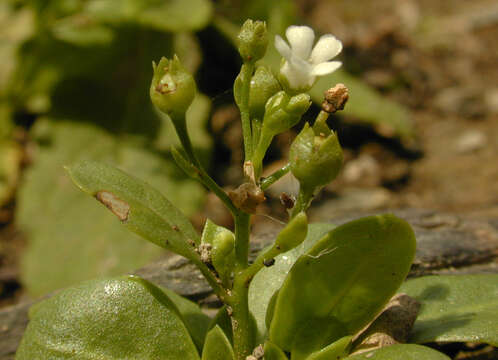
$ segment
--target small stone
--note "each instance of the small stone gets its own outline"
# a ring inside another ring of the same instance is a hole
[[[457,152],[463,154],[473,152],[482,148],[486,146],[487,142],[487,136],[482,132],[477,130],[473,130],[465,133],[458,138],[456,144],[456,148]]]

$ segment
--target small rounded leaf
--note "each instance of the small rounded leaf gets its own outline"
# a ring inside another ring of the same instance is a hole
[[[166,359],[199,360],[198,353],[177,308],[164,292],[152,284],[142,279],[130,276],[109,279],[88,281],[62,291],[38,305],[31,314],[31,318],[16,355],[16,360],[59,359],[128,359],[132,360],[157,359]]]
[[[414,257],[416,244],[414,234],[409,224],[393,215],[371,216],[347,223],[332,230],[296,261],[280,289],[270,327],[269,336],[270,340],[286,351],[295,350],[297,335],[303,326],[313,330],[318,335],[314,340],[317,348],[306,348],[309,354],[344,336],[354,335],[373,319],[395,293],[407,275]]]

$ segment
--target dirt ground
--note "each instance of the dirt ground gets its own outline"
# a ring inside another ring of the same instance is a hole
[[[368,210],[395,207],[417,207],[489,217],[498,216],[498,33],[498,4],[492,0],[459,1],[455,0],[378,0],[374,1],[352,0],[347,1],[299,0],[301,16],[319,32],[334,34],[343,41],[345,47],[343,60],[345,68],[380,91],[386,96],[408,107],[416,128],[416,139],[410,144],[399,144],[394,140],[366,128],[350,125],[352,119],[337,119],[346,136],[354,140],[356,135],[362,140],[346,142],[353,145],[345,147],[346,163],[341,176],[318,201],[318,207],[327,204],[337,211],[364,209]],[[13,223],[14,201],[0,211],[0,306],[15,303],[22,293],[18,280],[17,264],[24,242]],[[216,125],[220,118],[236,117],[231,109],[223,108],[214,114],[212,126],[225,143],[225,151],[232,148],[231,159],[238,163],[237,148],[240,144],[238,128]],[[207,215],[219,223],[227,223],[226,215],[215,207],[216,202],[210,198],[201,219]],[[219,156],[227,161],[223,166],[225,178],[236,181],[237,173],[230,165],[229,156],[220,152]],[[290,142],[289,138],[281,137],[277,141],[283,152]],[[283,211],[276,200],[276,210],[268,206],[268,212],[274,214]],[[275,193],[295,185],[283,182]]]

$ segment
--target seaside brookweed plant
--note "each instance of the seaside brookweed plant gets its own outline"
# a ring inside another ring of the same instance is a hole
[[[448,359],[445,355],[424,346],[404,344],[378,348],[361,341],[369,336],[369,329],[378,329],[382,310],[400,287],[408,273],[415,255],[415,238],[411,227],[404,221],[390,214],[363,218],[336,227],[330,224],[308,225],[306,211],[317,192],[336,177],[342,164],[342,151],[337,136],[327,125],[328,113],[343,108],[348,95],[344,85],[333,87],[327,92],[325,102],[313,125],[306,124],[291,146],[288,164],[265,178],[261,178],[264,156],[274,136],[286,131],[298,123],[312,102],[307,92],[319,76],[332,72],[340,66],[340,62],[328,61],[341,51],[342,44],[331,35],[323,35],[313,49],[314,31],[307,26],[291,26],[286,34],[290,47],[277,35],[275,45],[284,58],[278,77],[256,62],[264,56],[268,42],[265,22],[247,20],[239,35],[239,50],[244,63],[234,85],[234,96],[241,114],[245,155],[243,167],[246,181],[228,194],[205,171],[194,152],[186,126],[186,112],[196,94],[195,81],[176,56],[171,60],[163,58],[155,65],[150,93],[153,104],[171,118],[183,149],[173,149],[172,154],[179,167],[218,196],[234,217],[234,232],[207,220],[201,236],[197,233],[190,221],[160,193],[146,183],[106,164],[85,161],[66,167],[69,175],[79,188],[93,196],[115,214],[123,225],[151,242],[185,257],[197,266],[224,305],[213,319],[209,319],[196,305],[167,289],[160,288],[136,275],[88,281],[67,289],[31,308],[29,324],[16,355],[17,360],[56,359],[137,359],[270,360],[316,360],[371,357],[373,353],[354,354],[358,349],[375,351],[375,359]],[[299,182],[300,188],[294,203],[290,202],[289,219],[272,244],[261,251],[254,261],[249,262],[250,221],[259,204],[265,200],[264,191],[290,171]],[[477,338],[490,343],[496,342],[496,336],[488,334]],[[438,337],[423,334],[416,335],[426,341],[435,341]],[[415,295],[424,285],[407,286]],[[393,335],[389,344],[406,341]],[[450,292],[455,281],[450,279],[445,284]],[[412,322],[402,325],[410,329],[416,314],[411,314]],[[430,286],[437,284],[437,280],[431,279]]]

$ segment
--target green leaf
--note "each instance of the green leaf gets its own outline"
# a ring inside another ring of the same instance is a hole
[[[204,344],[205,338],[208,331],[211,320],[208,316],[203,313],[198,304],[195,303],[177,294],[172,290],[165,288],[160,289],[167,295],[177,308],[187,328],[189,333],[199,352],[200,353]]]
[[[30,314],[31,318],[16,355],[16,360],[51,359],[55,360],[70,359],[100,359],[104,360],[119,359],[166,359],[198,360],[199,356],[177,309],[171,300],[158,288],[142,279],[134,277],[120,277],[109,279],[88,281],[62,291],[53,297],[38,304]]]
[[[277,346],[269,341],[266,341],[264,347],[264,359],[267,360],[288,360],[288,359],[284,352]]]
[[[234,360],[235,358],[232,346],[221,328],[217,325],[208,332],[202,353],[202,360]]]
[[[176,32],[176,31],[197,30],[207,25],[212,13],[212,6],[209,0],[191,0],[187,1],[177,0],[164,1],[158,0],[122,0],[118,2],[111,0],[91,0],[87,2],[85,11],[90,17],[94,17],[103,22],[120,25],[128,23],[151,27],[158,30]]]
[[[435,342],[471,342],[475,343],[484,342],[498,347],[498,274],[480,274],[478,275],[465,275],[431,276],[410,280],[401,287],[400,292],[406,293],[421,302],[422,306],[412,332],[411,341],[418,343]]]
[[[231,343],[233,343],[233,331],[232,327],[231,318],[228,314],[227,311],[227,307],[228,306],[224,305],[218,311],[215,316],[212,320],[209,326],[209,329],[211,329],[215,327],[215,326],[219,326],[223,331]]]
[[[414,234],[409,224],[393,215],[387,215],[367,217],[340,226],[331,231],[295,262],[279,292],[269,332],[269,339],[283,349],[303,356],[319,349],[344,336],[355,334],[373,319],[394,294],[407,275],[414,257],[416,244]],[[317,335],[306,342],[299,341],[299,334],[304,335],[308,331],[312,331]]]
[[[37,121],[31,134],[38,141],[33,153],[36,161],[23,173],[23,180],[17,197],[16,217],[18,225],[30,240],[23,256],[21,267],[22,281],[31,295],[41,295],[59,288],[66,287],[76,282],[102,276],[118,275],[135,270],[158,257],[163,251],[157,246],[143,241],[123,227],[113,214],[90,197],[77,189],[64,171],[63,165],[89,159],[111,163],[128,172],[138,174],[150,184],[165,193],[185,214],[192,214],[201,204],[204,192],[200,185],[184,177],[174,164],[153,152],[139,148],[129,138],[113,136],[100,128],[89,124],[61,120],[46,119]]]
[[[235,249],[234,245],[235,237],[231,231],[221,226],[218,226],[209,219],[207,219],[203,231],[201,241],[204,244],[210,244],[211,246],[210,256],[212,264],[220,276],[220,277],[224,283],[228,283],[232,271],[235,263]]]
[[[267,336],[266,317],[270,301],[273,296],[281,287],[289,271],[297,259],[309,249],[329,231],[335,227],[333,224],[310,224],[308,230],[307,236],[303,243],[295,248],[285,253],[275,257],[275,262],[273,266],[261,269],[255,276],[250,285],[249,292],[249,309],[255,319],[257,326],[257,341],[262,344]]]
[[[356,355],[350,356],[344,359],[351,360],[363,360],[361,359],[370,360],[450,360],[450,358],[442,353],[427,347],[413,344],[396,344],[394,345],[385,347],[375,350]]]
[[[175,252],[188,258],[192,257],[193,248],[189,241],[193,241],[198,245],[199,237],[189,220],[158,191],[143,181],[132,177],[116,168],[102,163],[91,161],[83,161],[67,167],[67,171],[77,186],[83,191],[94,197],[108,208],[126,227],[150,241],[160,246]]]
[[[51,28],[54,37],[60,40],[79,46],[104,46],[110,44],[114,37],[114,33],[110,27],[96,23],[91,19],[78,14],[73,16],[69,16],[61,19],[54,23]]]
[[[338,360],[343,358],[348,355],[353,337],[351,336],[345,336],[322,349],[312,353],[306,360],[327,360],[331,359]]]

